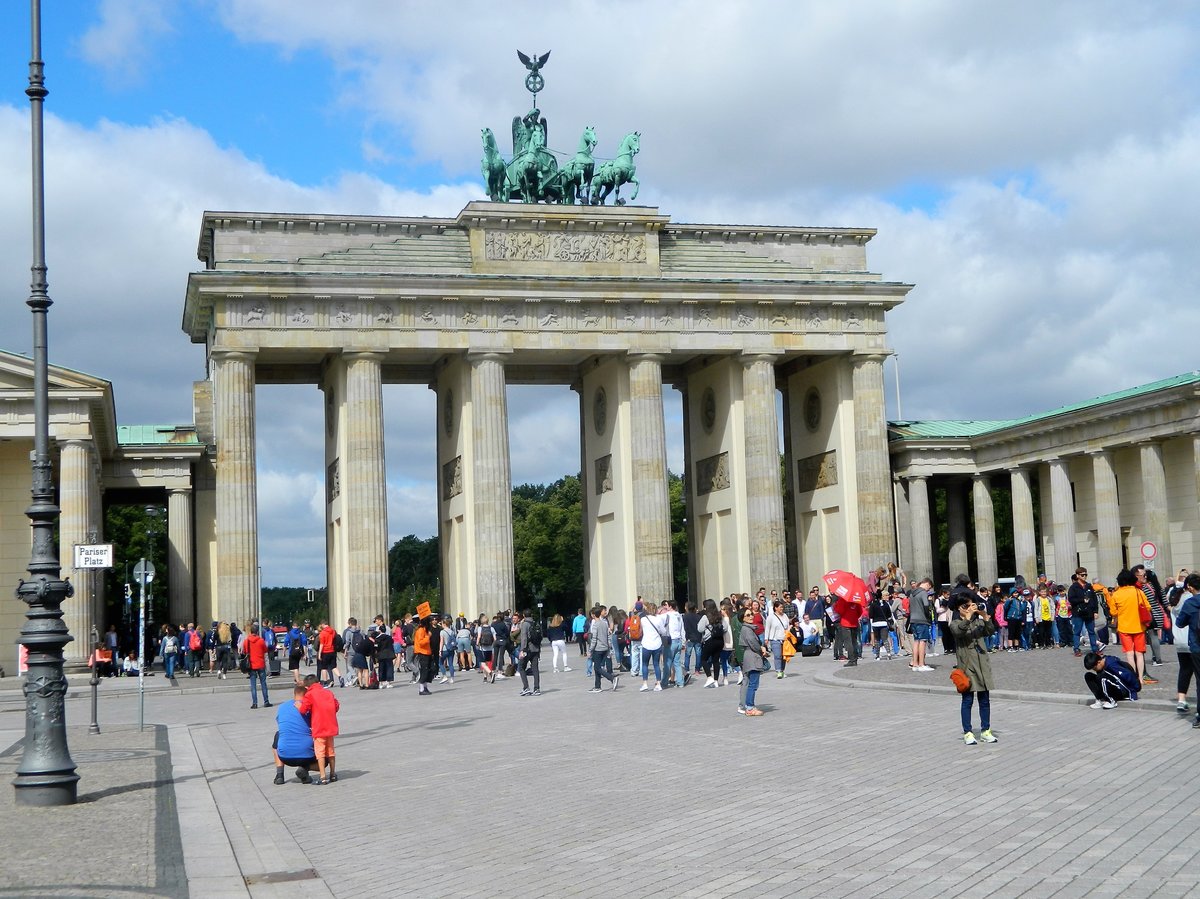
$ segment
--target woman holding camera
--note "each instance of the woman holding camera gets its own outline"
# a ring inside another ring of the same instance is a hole
[[[985,639],[996,631],[995,623],[987,613],[986,604],[969,590],[956,588],[950,599],[950,606],[954,616],[948,626],[955,643],[956,667],[963,671],[970,681],[968,689],[961,693],[961,716],[964,744],[975,745],[981,740],[986,743],[998,742],[990,728],[990,690],[995,686]],[[980,719],[980,736],[978,741],[972,731],[972,709],[978,696]]]

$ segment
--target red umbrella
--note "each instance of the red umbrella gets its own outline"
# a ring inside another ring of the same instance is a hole
[[[855,574],[839,570],[833,570],[823,575],[822,579],[829,589],[831,593],[841,598],[864,605],[868,602],[868,592],[867,584]]]

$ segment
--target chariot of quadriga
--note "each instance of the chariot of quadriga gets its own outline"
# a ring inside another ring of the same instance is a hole
[[[515,200],[527,203],[589,204],[603,205],[611,194],[615,205],[623,205],[627,201],[619,195],[621,187],[627,184],[633,185],[629,203],[636,199],[640,185],[636,178],[634,158],[640,149],[640,132],[629,132],[622,140],[615,156],[597,167],[593,154],[597,141],[595,129],[589,125],[582,131],[574,156],[560,164],[554,152],[549,148],[548,122],[536,105],[537,94],[545,84],[540,72],[551,54],[528,56],[518,50],[518,56],[529,71],[525,81],[526,88],[533,94],[533,107],[527,115],[514,117],[512,124],[512,158],[506,161],[499,150],[492,128],[482,128],[483,154],[481,169],[489,197],[494,203]]]

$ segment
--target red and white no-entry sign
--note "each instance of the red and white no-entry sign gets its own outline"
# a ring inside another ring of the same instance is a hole
[[[1143,541],[1140,548],[1141,556],[1147,562],[1156,558],[1158,550],[1156,544],[1151,541]]]

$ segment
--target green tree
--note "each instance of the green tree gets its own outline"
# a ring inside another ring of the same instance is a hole
[[[513,531],[517,602],[519,606],[534,608],[539,600],[544,602],[544,613],[575,609],[583,602],[583,570],[582,491],[579,476],[567,476],[549,485],[521,485],[513,489]]]
[[[105,573],[107,593],[106,619],[131,634],[136,626],[139,585],[134,581],[133,568],[144,557],[154,564],[156,577],[147,590],[149,619],[160,624],[164,622],[168,601],[166,510],[161,506],[113,504],[105,510],[104,539],[114,546],[114,567]],[[125,600],[125,584],[130,584],[133,599],[127,604]],[[154,510],[158,516],[150,514],[146,508]]]
[[[688,590],[688,545],[685,522],[685,507],[683,491],[683,481],[681,476],[668,472],[668,482],[674,598],[681,603],[686,603]]]

